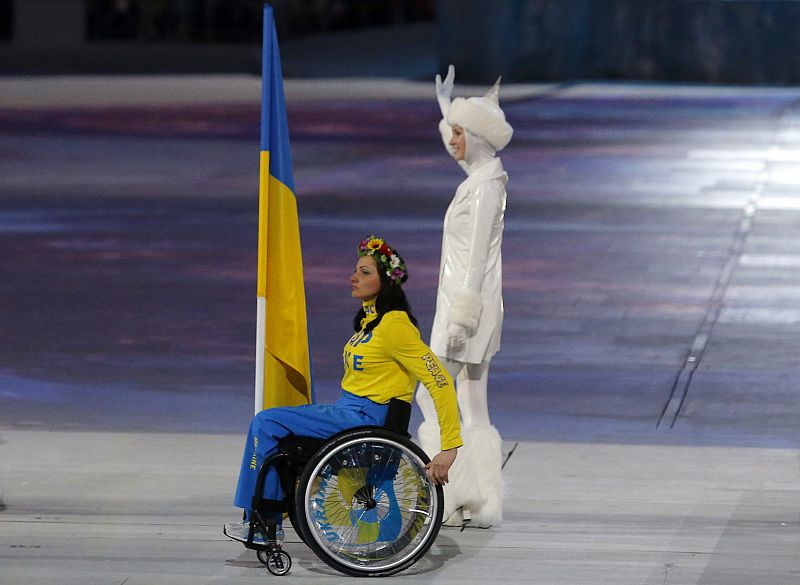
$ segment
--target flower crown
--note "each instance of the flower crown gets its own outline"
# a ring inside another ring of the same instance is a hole
[[[384,269],[386,275],[393,284],[399,285],[407,280],[408,274],[405,263],[401,256],[385,242],[382,238],[372,235],[362,240],[358,246],[358,253],[360,257],[367,256],[372,256],[378,266]]]

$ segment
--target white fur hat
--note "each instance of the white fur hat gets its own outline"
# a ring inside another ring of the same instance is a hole
[[[513,130],[506,120],[504,113],[499,105],[499,89],[501,77],[484,97],[457,98],[452,101],[447,112],[446,123],[452,126],[457,125],[484,139],[498,151],[502,150],[509,142],[513,134]]]

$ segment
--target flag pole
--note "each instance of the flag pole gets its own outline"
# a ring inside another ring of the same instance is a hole
[[[259,296],[257,299],[257,317],[256,332],[257,338],[256,351],[255,390],[254,397],[254,415],[263,410],[264,400],[264,375],[266,320],[266,299]]]

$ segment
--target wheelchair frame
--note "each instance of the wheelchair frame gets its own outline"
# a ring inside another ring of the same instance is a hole
[[[411,441],[407,431],[411,405],[398,399],[391,399],[384,427],[366,426],[346,430],[327,439],[290,435],[280,442],[275,452],[263,460],[258,473],[246,547],[256,550],[259,560],[275,575],[287,574],[291,567],[291,556],[275,541],[276,527],[273,514],[288,512],[291,523],[302,540],[325,563],[342,573],[353,576],[387,576],[405,570],[416,562],[429,550],[441,527],[443,511],[443,489],[429,480],[423,468],[429,461],[423,450]],[[345,550],[347,543],[343,542],[337,551],[331,535],[319,533],[327,524],[319,518],[325,514],[323,499],[310,497],[311,484],[318,486],[327,482],[323,477],[339,477],[343,469],[332,460],[346,451],[368,464],[351,463],[359,468],[359,489],[350,489],[352,500],[344,503],[340,497],[336,504],[345,506],[338,513],[340,519],[345,514],[355,524],[355,514],[375,514],[388,508],[389,491],[393,498],[399,475],[410,480],[412,496],[418,498],[404,510],[409,516],[404,517],[396,501],[392,525],[397,523],[397,515],[401,516],[397,537],[391,542],[350,544],[355,551]],[[268,470],[275,467],[284,493],[284,500],[269,500],[262,497]],[[253,542],[256,530],[267,537],[265,544]],[[373,471],[379,469],[381,483],[377,487]],[[382,557],[390,551],[394,551],[388,560]]]

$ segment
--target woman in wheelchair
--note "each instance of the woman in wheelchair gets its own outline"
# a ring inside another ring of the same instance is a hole
[[[398,253],[382,239],[371,235],[359,243],[357,264],[350,280],[353,297],[362,301],[353,323],[355,332],[344,345],[342,394],[336,403],[272,408],[258,413],[251,422],[243,458],[234,503],[245,510],[244,521],[225,525],[224,534],[259,551],[259,557],[275,575],[288,571],[289,557],[281,549],[283,512],[287,507],[297,533],[325,562],[346,574],[380,576],[402,571],[424,555],[438,532],[443,508],[442,485],[448,482],[448,472],[462,444],[456,394],[452,378],[422,339],[401,284],[407,280],[407,267]],[[441,431],[442,451],[429,461],[422,450],[407,439],[407,417],[399,433],[377,428],[385,425],[390,402],[409,410],[417,380],[424,384],[433,398]],[[280,458],[297,460],[284,445],[297,436],[323,440],[315,444],[290,482],[280,471]]]

